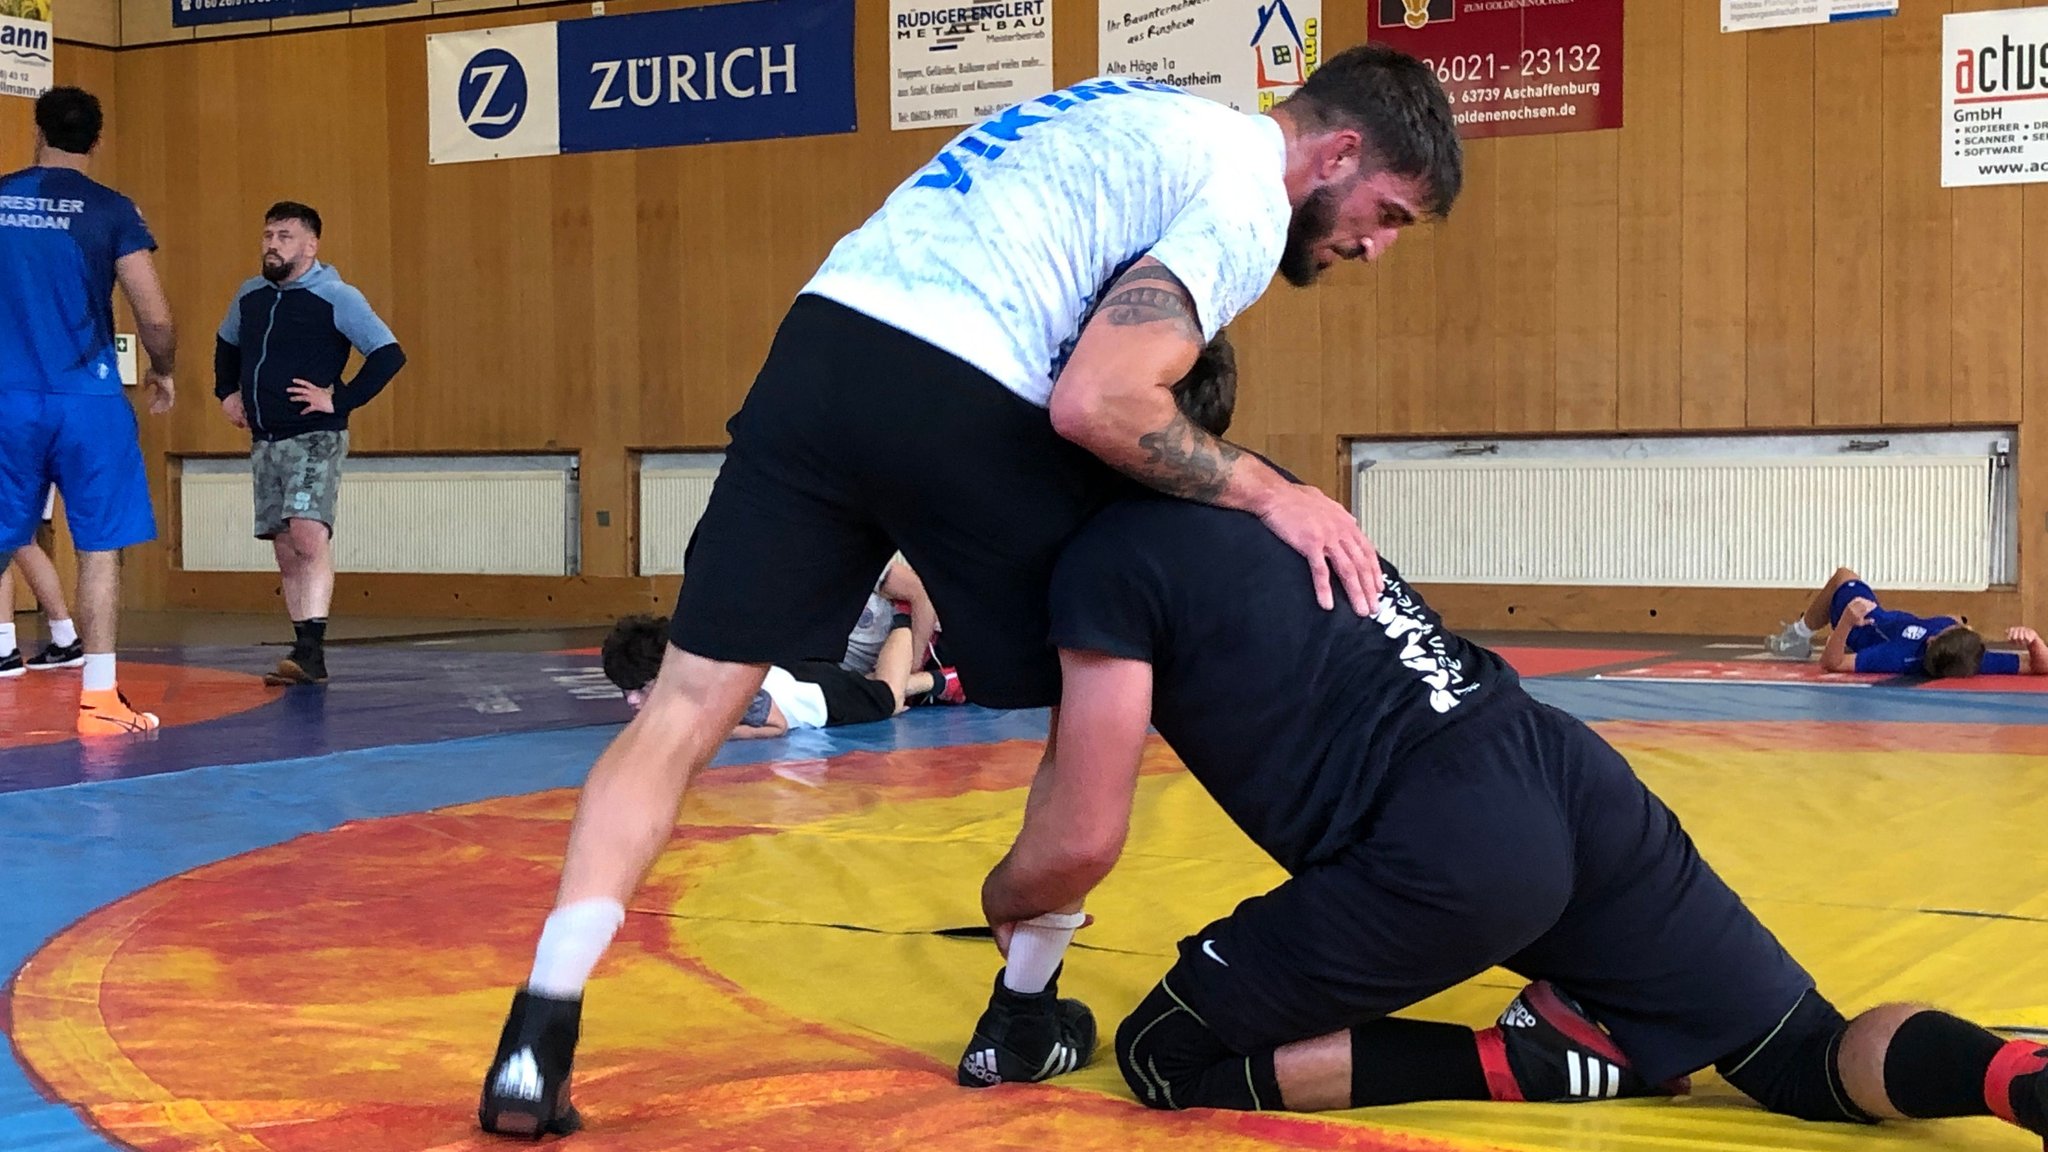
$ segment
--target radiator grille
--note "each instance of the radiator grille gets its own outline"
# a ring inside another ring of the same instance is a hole
[[[337,572],[444,574],[567,575],[575,573],[576,472],[573,459],[547,457],[532,460],[354,459],[345,464],[336,517],[334,555]],[[181,470],[180,513],[182,567],[189,571],[275,571],[277,564],[270,544],[253,538],[254,498],[247,461],[187,460]]]
[[[1381,460],[1357,475],[1359,520],[1382,551],[1410,578],[1420,582],[1635,586],[1799,588],[1813,586],[1840,564],[1853,567],[1879,586],[1932,590],[1982,590],[1990,585],[1996,548],[1994,462],[1985,456],[1926,456],[1901,459]]]
[[[707,505],[723,456],[707,453],[643,455],[639,472],[639,570],[642,575],[672,575],[684,572],[684,551]]]

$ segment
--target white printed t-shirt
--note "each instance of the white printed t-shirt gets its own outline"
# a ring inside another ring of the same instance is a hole
[[[839,242],[804,290],[836,301],[963,359],[1035,405],[1046,407],[1054,384],[1101,292],[1139,257],[1149,254],[1169,268],[1192,295],[1205,342],[1259,298],[1278,269],[1292,215],[1284,183],[1286,140],[1271,116],[1244,113],[1165,85],[1128,77],[1101,77],[1018,105],[963,133],[895,190],[871,218]]]
[[[826,727],[828,713],[823,691],[817,684],[795,679],[790,673],[780,667],[770,666],[764,679],[762,688],[781,711],[791,730]]]

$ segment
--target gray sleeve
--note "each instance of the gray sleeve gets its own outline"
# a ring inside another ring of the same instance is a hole
[[[335,327],[347,338],[359,353],[367,356],[379,349],[397,342],[394,334],[375,312],[361,292],[351,286],[343,284],[330,287],[324,285],[319,289],[333,307]]]
[[[218,338],[227,344],[239,347],[240,325],[240,301],[250,292],[251,282],[246,281],[238,287],[217,333]]]

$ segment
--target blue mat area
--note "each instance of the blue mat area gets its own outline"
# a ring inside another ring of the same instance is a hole
[[[1850,723],[2048,724],[2048,696],[2019,693],[1939,693],[1913,688],[1880,685],[1853,691],[1814,685],[1773,683],[1664,683],[1543,678],[1524,681],[1531,695],[1589,721],[1698,721],[1703,722],[1800,721]]]
[[[334,678],[326,685],[288,689],[258,708],[195,725],[177,726],[174,717],[146,743],[104,744],[88,749],[74,741],[0,751],[0,791],[172,772],[212,765],[261,762],[352,750],[492,734],[622,722],[629,715],[620,693],[605,680],[595,657],[537,653],[470,651],[420,645],[405,647],[332,649],[329,664]],[[140,649],[123,657],[132,661],[260,672],[275,664],[276,654],[237,648]]]

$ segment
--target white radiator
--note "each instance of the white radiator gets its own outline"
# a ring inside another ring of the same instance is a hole
[[[640,458],[638,512],[639,572],[644,575],[672,575],[684,572],[684,551],[707,505],[723,456],[716,453],[664,453],[644,455]]]
[[[445,458],[351,457],[344,464],[336,517],[334,556],[337,571],[447,574],[572,575],[578,570],[578,488],[576,459],[571,456]],[[271,544],[253,538],[253,489],[248,461],[187,459],[180,469],[181,566],[188,571],[274,571],[277,566]]]
[[[1754,457],[1377,459],[1356,473],[1355,503],[1361,524],[1386,556],[1417,582],[1547,585],[1796,588],[1816,586],[1839,565],[1852,566],[1881,588],[1969,591],[2008,581],[2010,470],[2003,458],[1982,453],[1888,457]]]

